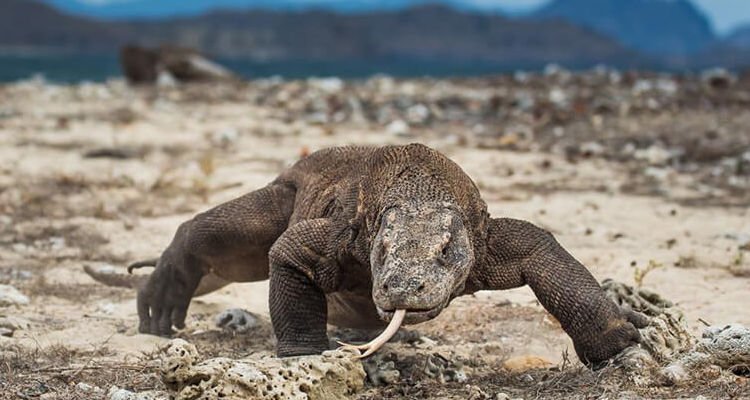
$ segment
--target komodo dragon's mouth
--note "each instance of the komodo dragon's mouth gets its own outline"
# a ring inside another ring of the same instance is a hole
[[[414,323],[423,322],[431,319],[438,315],[443,307],[439,306],[431,309],[410,309],[384,310],[377,307],[378,314],[385,320],[390,320],[389,324],[381,334],[369,342],[361,345],[354,345],[342,342],[337,342],[345,348],[353,348],[364,352],[356,358],[364,358],[373,354],[377,351],[395,335],[402,324],[405,320],[409,323]]]
[[[342,347],[349,348],[353,348],[364,352],[356,358],[365,358],[377,351],[395,335],[404,319],[407,311],[402,309],[393,312],[393,316],[385,330],[378,336],[369,342],[361,345],[354,345],[342,342],[338,342]]]
[[[415,309],[405,309],[406,314],[404,320],[404,324],[414,324],[424,322],[432,319],[439,315],[444,307],[441,305],[433,308]],[[385,310],[376,306],[376,311],[383,320],[389,321],[393,319],[395,314],[395,310]]]

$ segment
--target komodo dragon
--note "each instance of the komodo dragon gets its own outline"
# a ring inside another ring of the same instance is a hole
[[[591,366],[610,358],[640,340],[637,328],[645,325],[645,316],[620,308],[610,301],[589,271],[560,246],[550,233],[527,222],[505,218],[491,218],[475,184],[456,164],[438,152],[418,143],[404,146],[330,148],[313,153],[285,171],[269,185],[207,211],[182,224],[156,264],[156,268],[138,294],[139,332],[170,336],[173,327],[183,328],[189,304],[197,290],[203,294],[231,282],[270,280],[270,311],[279,356],[318,354],[330,348],[325,324],[356,328],[381,328],[390,320],[389,337],[401,322],[412,324],[434,319],[454,298],[481,290],[500,290],[529,285],[543,306],[555,317],[572,340],[580,360]],[[382,337],[364,348],[372,352],[388,339]]]

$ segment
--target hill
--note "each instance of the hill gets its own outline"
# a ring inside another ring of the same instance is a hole
[[[589,28],[618,40],[626,46],[652,54],[665,54],[674,55],[695,53],[709,46],[716,39],[707,18],[689,0],[555,0],[536,12],[533,17],[544,19],[559,18]]]
[[[554,62],[575,66],[584,66],[599,63],[630,66],[645,61],[642,57],[604,36],[562,21],[516,20],[501,16],[457,11],[445,6],[430,5],[398,10],[350,14],[313,10],[295,12],[259,10],[245,11],[220,11],[201,16],[167,20],[152,20],[131,22],[97,21],[63,14],[44,4],[28,0],[3,0],[0,10],[0,47],[19,47],[65,51],[102,51],[115,52],[123,43],[132,42],[147,45],[170,44],[194,48],[212,55],[266,61],[301,60],[412,60],[461,63],[490,63],[514,67],[532,67]]]
[[[88,19],[64,14],[45,4],[30,0],[1,0],[0,5],[0,48],[11,49],[43,49],[55,51],[104,51],[111,50],[113,45],[126,40],[127,34],[118,26],[105,24]]]
[[[746,49],[750,49],[750,24],[739,27],[732,32],[725,40],[727,44]]]
[[[586,64],[598,62],[625,63],[638,57],[612,40],[562,21],[534,21],[509,19],[501,16],[464,13],[442,6],[431,5],[401,10],[348,15],[324,11],[286,12],[257,11],[235,12],[215,12],[205,16],[167,21],[163,23],[140,22],[127,24],[128,30],[136,34],[140,43],[152,44],[161,41],[207,50],[216,55],[249,58],[261,60],[304,59],[395,59],[446,60],[472,62],[491,62],[509,64],[533,64],[551,62]]]

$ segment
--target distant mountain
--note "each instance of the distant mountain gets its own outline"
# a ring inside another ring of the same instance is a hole
[[[730,34],[725,40],[726,44],[734,46],[745,49],[750,49],[750,24],[739,27],[732,32]]]
[[[500,16],[463,13],[446,7],[431,5],[403,10],[347,15],[324,11],[309,11],[297,13],[260,11],[242,12],[216,12],[201,17],[165,21],[161,23],[136,22],[125,24],[137,37],[138,42],[151,45],[166,42],[201,49],[220,56],[247,57],[260,60],[302,59],[309,60],[342,59],[392,59],[447,60],[465,62],[489,62],[506,64],[537,65],[549,62],[558,62],[579,65],[602,63],[622,64],[640,60],[636,53],[627,50],[612,40],[562,21],[531,21],[510,19]]]
[[[125,40],[125,35],[119,27],[102,24],[88,19],[66,15],[42,3],[31,0],[0,0],[0,48],[15,48],[22,49],[26,48],[45,49],[60,51],[98,51],[111,50],[113,44]]]
[[[706,48],[714,41],[715,37],[708,19],[689,0],[554,0],[549,4],[543,7],[533,15],[538,18],[561,18],[576,24],[590,28],[619,40],[623,44],[637,50],[653,54],[662,54],[677,55],[694,53]]]
[[[509,19],[501,16],[460,12],[444,6],[420,6],[403,10],[348,14],[312,10],[296,12],[254,11],[222,11],[196,17],[153,21],[119,22],[104,22],[63,15],[47,6],[30,0],[2,0],[0,27],[0,48],[16,45],[72,51],[106,50],[115,53],[120,45],[130,42],[146,45],[170,44],[194,48],[214,56],[246,58],[260,61],[315,60],[369,61],[374,60],[406,60],[460,63],[488,63],[510,67],[534,67],[553,62],[574,66],[583,66],[601,63],[632,66],[644,62],[643,58],[610,39],[563,21],[533,21]]]

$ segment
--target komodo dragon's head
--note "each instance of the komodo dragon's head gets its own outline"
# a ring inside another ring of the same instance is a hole
[[[474,252],[461,212],[449,203],[435,202],[418,202],[386,208],[380,215],[380,227],[371,248],[370,259],[373,281],[372,295],[379,316],[385,320],[390,320],[396,310],[406,310],[405,323],[422,322],[436,317],[449,302],[463,291],[465,282],[474,263]]]

